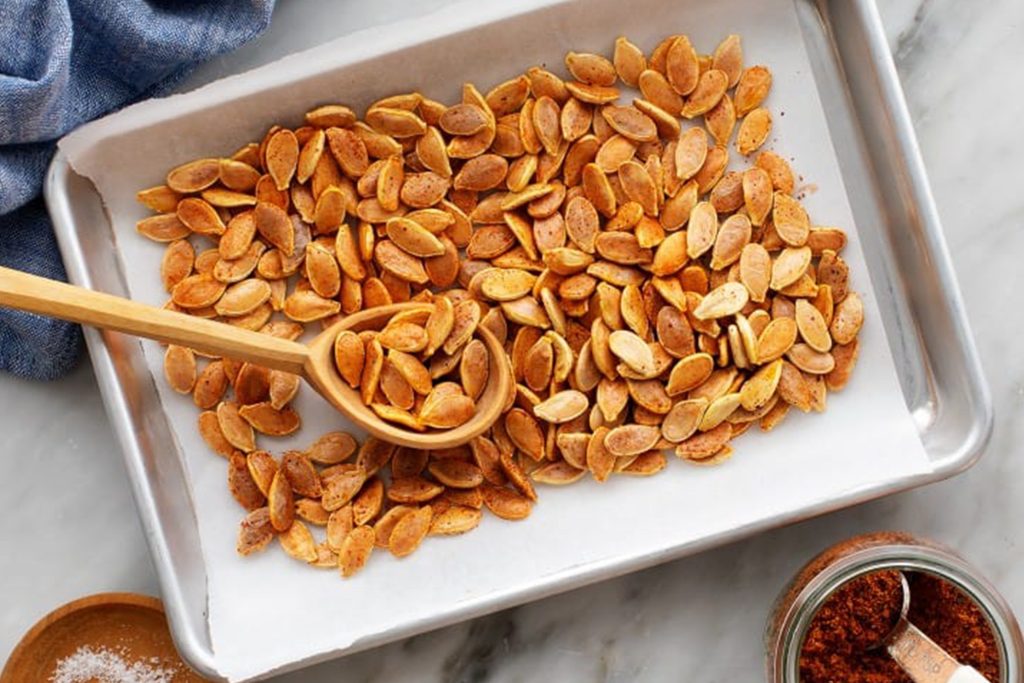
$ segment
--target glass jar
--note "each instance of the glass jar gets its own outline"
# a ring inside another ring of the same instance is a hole
[[[928,573],[952,583],[975,602],[987,619],[993,632],[1000,655],[1000,683],[1019,683],[1024,680],[1024,642],[1019,625],[1008,605],[989,582],[952,550],[936,543],[901,533],[883,532],[855,537],[831,547],[806,564],[779,596],[770,614],[765,636],[767,681],[771,683],[799,683],[799,660],[805,636],[813,618],[827,598],[841,585],[859,576],[885,569]]]

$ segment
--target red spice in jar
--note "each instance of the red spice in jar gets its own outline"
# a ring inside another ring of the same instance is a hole
[[[800,683],[913,683],[883,648],[869,649],[887,635],[898,619],[903,598],[897,571],[880,571],[854,579],[840,587],[827,599],[813,619],[804,640],[800,660]],[[908,619],[958,661],[972,666],[994,683],[999,680],[1000,657],[993,632],[980,608],[954,584],[926,573],[906,573],[911,595]]]

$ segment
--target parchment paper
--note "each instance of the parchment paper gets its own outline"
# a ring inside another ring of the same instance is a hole
[[[686,32],[701,52],[709,52],[729,32],[743,35],[746,64],[767,63],[775,75],[768,103],[776,124],[767,146],[792,159],[797,174],[818,188],[804,200],[815,224],[842,226],[852,238],[844,255],[851,267],[853,286],[863,294],[867,316],[857,370],[845,391],[831,395],[825,414],[792,414],[769,436],[753,430],[736,443],[736,455],[722,466],[702,469],[672,459],[666,471],[650,479],[614,477],[602,486],[588,480],[564,489],[544,489],[530,519],[512,524],[487,515],[479,529],[462,537],[428,540],[415,554],[399,562],[385,552],[376,553],[363,573],[351,580],[300,565],[276,548],[249,559],[235,555],[235,537],[242,512],[226,490],[224,459],[211,454],[196,433],[193,402],[170,391],[162,379],[162,348],[145,341],[145,349],[191,480],[208,576],[210,632],[219,671],[232,680],[252,678],[299,660],[365,647],[370,639],[409,634],[440,623],[454,612],[481,611],[490,603],[511,604],[528,589],[556,590],[559,584],[639,556],[650,560],[763,520],[790,520],[801,510],[826,508],[831,499],[928,471],[929,463],[902,397],[836,159],[791,0],[631,0],[588,0],[535,9],[543,3],[465,3],[412,22],[359,33],[184,95],[146,102],[78,130],[61,143],[77,171],[93,180],[107,204],[132,297],[157,305],[166,300],[157,274],[163,248],[136,235],[133,224],[146,213],[133,199],[135,190],[162,182],[167,169],[195,157],[229,154],[276,122],[298,126],[302,112],[319,103],[343,101],[359,109],[381,96],[416,89],[435,99],[454,103],[462,80],[473,80],[483,91],[537,63],[564,73],[560,60],[568,49],[610,53],[615,36],[626,35],[648,52],[667,33]],[[296,401],[305,425],[295,438],[260,441],[275,452],[307,446],[319,433],[345,427],[344,421],[306,387]]]

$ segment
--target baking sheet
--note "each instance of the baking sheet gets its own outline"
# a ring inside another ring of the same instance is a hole
[[[308,657],[359,647],[359,641],[474,604],[495,602],[540,584],[555,586],[572,575],[663,551],[890,481],[931,470],[902,397],[823,113],[791,0],[696,2],[590,0],[557,5],[524,15],[535,3],[472,3],[453,6],[418,21],[363,32],[182,96],[147,102],[81,129],[61,143],[77,172],[92,178],[107,204],[132,297],[160,305],[165,299],[157,274],[162,248],[136,236],[133,223],[146,213],[132,199],[137,188],[159,183],[168,168],[194,157],[229,153],[276,122],[296,124],[303,111],[318,103],[340,100],[361,108],[380,96],[414,88],[443,101],[455,101],[461,80],[473,80],[484,90],[535,62],[558,70],[566,49],[609,52],[615,35],[623,32],[648,52],[667,32],[687,31],[700,51],[710,51],[726,33],[741,33],[748,63],[768,63],[776,76],[768,103],[776,123],[768,146],[793,160],[795,171],[816,188],[804,202],[816,224],[844,226],[852,237],[846,253],[856,289],[863,292],[868,320],[861,337],[861,360],[845,392],[829,396],[830,408],[824,415],[793,415],[772,435],[750,432],[737,442],[735,458],[718,468],[700,468],[674,461],[664,473],[649,479],[614,478],[602,485],[584,481],[567,489],[541,490],[541,501],[528,521],[512,524],[487,516],[479,529],[461,538],[431,540],[404,561],[379,552],[359,578],[342,582],[333,572],[316,572],[275,551],[242,560],[233,551],[240,511],[225,489],[223,460],[210,454],[195,432],[195,406],[156,381],[189,474],[208,576],[210,632],[218,668],[225,677],[240,681]],[[308,445],[317,434],[343,426],[343,421],[307,389],[296,401],[306,425],[297,437],[262,441],[275,452]],[[146,341],[144,351],[155,378],[162,376],[162,349]],[[498,18],[499,13],[518,14],[505,21],[458,33]]]

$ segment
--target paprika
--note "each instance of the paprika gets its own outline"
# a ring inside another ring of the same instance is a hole
[[[883,570],[858,577],[840,586],[823,604],[813,619],[805,637],[800,656],[800,683],[913,683],[880,644],[899,620],[903,599],[899,571]],[[957,587],[944,579],[922,572],[906,573],[911,596],[908,619],[953,657],[963,664],[969,664],[994,683],[999,680],[1000,656],[993,630],[979,607]]]

